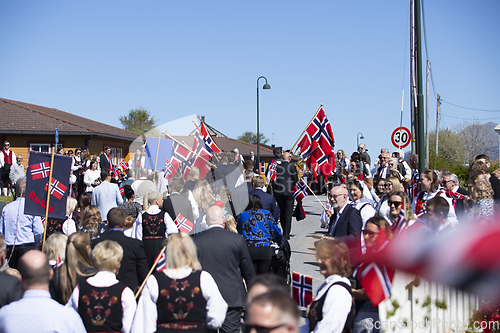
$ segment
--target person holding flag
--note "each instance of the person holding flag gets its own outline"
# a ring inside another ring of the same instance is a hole
[[[353,274],[361,288],[353,290],[356,307],[356,316],[353,327],[353,332],[373,332],[373,323],[379,321],[378,305],[385,299],[390,297],[390,293],[394,274],[394,270],[388,268],[382,265],[368,262],[363,262],[358,266]],[[366,225],[363,231],[363,235],[367,249],[367,253],[371,255],[378,252],[385,247],[393,235],[389,224],[383,217],[375,216],[367,221]]]

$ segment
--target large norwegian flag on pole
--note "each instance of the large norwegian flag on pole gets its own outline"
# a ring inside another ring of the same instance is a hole
[[[294,272],[292,274],[293,282],[292,287],[293,285],[293,297],[299,306],[306,307],[311,303],[313,299],[312,288],[312,277],[308,276]]]
[[[204,122],[201,122],[201,127],[200,131],[203,138],[205,142],[205,144],[212,153],[212,154],[216,154],[221,152],[221,150],[220,149],[212,138],[205,126]]]
[[[29,162],[26,175],[25,214],[39,216],[45,216],[46,210],[47,192],[50,173],[50,168],[51,154],[29,151]],[[51,197],[49,201],[48,218],[56,218],[65,219],[66,215],[66,201],[69,191],[69,179],[71,171],[71,165],[72,161],[71,157],[55,154],[52,171],[51,188]]]
[[[320,174],[326,179],[333,174],[335,167],[334,140],[331,125],[326,116],[322,107],[321,107],[311,122],[306,129],[307,134],[312,138],[311,147],[315,141],[318,148],[311,148],[311,149],[310,155],[315,158]]]
[[[212,156],[211,149],[207,147],[204,140],[197,129],[194,136],[192,149],[193,153],[190,162],[190,167],[197,167],[199,170],[199,180],[205,177],[207,173],[211,170],[209,163],[209,161]]]
[[[181,172],[187,179],[187,175],[185,172],[191,157],[191,151],[182,145],[174,141],[172,144],[172,154],[171,163],[174,171],[173,174],[177,172]]]

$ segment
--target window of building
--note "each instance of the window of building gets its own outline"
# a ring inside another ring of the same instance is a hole
[[[35,144],[30,144],[30,150],[33,151],[39,152],[50,153],[52,145],[51,144],[41,143],[33,143]],[[64,146],[61,144],[57,144],[57,146],[56,151]]]

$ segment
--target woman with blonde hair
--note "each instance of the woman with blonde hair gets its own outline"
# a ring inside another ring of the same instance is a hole
[[[175,224],[169,214],[163,211],[163,199],[161,193],[158,191],[147,191],[144,197],[144,212],[138,216],[131,232],[132,237],[143,241],[146,256],[149,267],[152,267],[155,259],[162,249],[164,241],[168,238],[170,234],[179,232]]]
[[[237,223],[234,217],[230,214],[226,214],[225,216],[225,220],[224,229],[235,233],[238,233],[237,227]]]
[[[204,231],[207,227],[206,220],[205,216],[208,209],[212,204],[214,202],[214,198],[212,194],[212,191],[209,184],[205,179],[199,180],[194,188],[193,193],[194,198],[198,206],[199,211],[199,215],[196,220],[195,227],[195,234]]]
[[[77,232],[72,234],[68,237],[64,263],[55,269],[53,277],[50,283],[50,291],[53,299],[62,304],[66,304],[68,301],[74,289],[82,277],[88,277],[95,274],[95,270],[92,266],[92,263],[90,257],[90,238],[88,233],[82,232]]]
[[[110,240],[106,240],[97,244],[91,252],[91,258],[94,266],[98,271],[94,276],[81,280],[74,290],[67,305],[75,309],[81,317],[85,327],[88,332],[130,332],[131,327],[136,308],[136,303],[134,294],[132,290],[124,284],[117,280],[116,275],[120,267],[120,264],[123,257],[123,249],[117,242]],[[92,295],[101,295],[97,298]]]
[[[472,201],[472,206],[468,214],[468,218],[472,220],[477,220],[483,222],[491,222],[494,216],[494,203],[493,196],[494,192],[492,188],[491,184],[489,180],[485,174],[479,174],[472,177],[469,182],[469,187],[470,197]]]
[[[54,233],[48,237],[43,247],[43,251],[47,256],[50,264],[53,269],[58,267],[64,262],[67,242],[68,237],[64,234],[60,233]]]
[[[170,235],[167,245],[166,256],[167,268],[150,276],[147,281],[138,305],[131,332],[172,332],[181,327],[186,331],[199,331],[216,330],[221,327],[225,319],[227,308],[227,304],[222,297],[216,284],[210,273],[201,270],[201,266],[198,260],[195,245],[191,238],[184,233]]]
[[[99,236],[107,230],[107,224],[103,222],[101,216],[100,211],[98,207],[94,205],[89,205],[82,213],[81,221],[78,226],[78,230],[89,233],[91,240],[101,237]]]
[[[351,284],[348,278],[351,274],[351,269],[349,249],[344,242],[334,239],[323,239],[315,243],[317,262],[321,273],[325,278],[323,285],[319,288],[315,297],[310,305],[306,318],[306,324],[309,328],[309,332],[341,332],[349,319],[351,326],[354,319]]]

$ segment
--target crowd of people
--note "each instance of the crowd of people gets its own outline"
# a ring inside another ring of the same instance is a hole
[[[213,158],[215,168],[200,180],[198,169],[192,168],[186,178],[180,170],[166,182],[164,175],[144,168],[144,157],[140,148],[126,166],[113,166],[109,146],[98,156],[90,158],[86,149],[57,152],[72,157],[72,192],[67,201],[66,219],[42,221],[40,217],[24,214],[25,181],[22,174],[5,188],[15,188],[16,200],[4,207],[0,219],[0,280],[5,282],[0,289],[0,332],[49,330],[60,332],[138,332],[175,331],[268,332],[273,331],[306,332],[370,332],[367,322],[378,318],[377,308],[359,283],[360,276],[369,263],[364,260],[366,255],[379,249],[392,238],[404,234],[427,235],[440,233],[470,219],[484,223],[492,222],[496,202],[500,197],[500,171],[489,174],[490,159],[481,154],[471,166],[468,190],[462,188],[456,175],[446,170],[426,170],[420,175],[418,171],[418,158],[412,155],[406,163],[402,151],[391,154],[383,149],[371,168],[371,159],[362,143],[349,159],[342,149],[337,151],[336,166],[321,219],[326,234],[315,244],[317,263],[325,281],[317,292],[306,316],[306,325],[299,327],[299,310],[291,297],[286,274],[279,276],[272,265],[272,258],[287,245],[291,235],[294,206],[294,187],[300,179],[297,164],[290,152],[276,148],[264,178],[260,173],[253,153],[246,161],[237,151],[224,152]],[[14,163],[7,141],[0,156],[0,164]],[[47,224],[46,240],[41,247],[44,234],[43,223]],[[33,306],[42,307],[36,311],[26,311]]]

